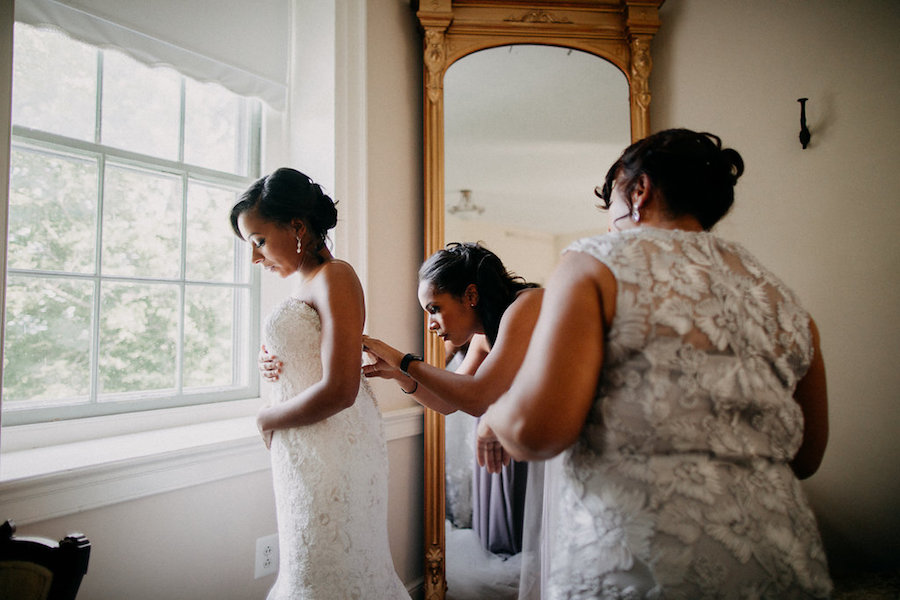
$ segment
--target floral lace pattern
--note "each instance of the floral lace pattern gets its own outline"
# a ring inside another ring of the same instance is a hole
[[[742,248],[710,234],[642,228],[580,240],[568,249],[588,253],[608,266],[617,280],[616,316],[607,334],[603,371],[596,401],[578,442],[563,455],[563,468],[553,492],[558,507],[551,541],[549,586],[551,598],[658,599],[772,599],[828,597],[832,587],[815,518],[788,463],[801,444],[803,419],[792,392],[807,370],[813,353],[809,319],[792,292]]]
[[[387,494],[388,464],[382,418],[367,383],[363,380],[354,406],[312,425],[276,431],[272,441],[271,455],[280,551],[279,573],[268,600],[304,599],[409,598],[408,594],[394,570],[387,535]],[[266,323],[267,348],[285,363],[279,382],[275,384],[274,402],[286,401],[321,379],[320,337],[321,329],[318,313],[310,306],[296,299],[289,299],[274,311]]]

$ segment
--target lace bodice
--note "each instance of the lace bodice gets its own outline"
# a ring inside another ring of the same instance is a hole
[[[794,388],[809,366],[812,349],[808,315],[790,291],[741,247],[710,234],[644,229],[582,240],[570,248],[592,254],[610,268],[617,281],[616,316],[607,340],[604,376],[601,389],[603,419],[590,419],[595,426],[586,430],[585,442],[599,451],[650,454],[673,452],[706,452],[722,458],[765,457],[785,461],[794,455],[802,438],[802,413],[792,398]]]
[[[551,571],[551,598],[786,598],[828,595],[830,584],[814,517],[788,464],[800,445],[803,426],[801,410],[791,395],[813,357],[809,317],[792,292],[739,245],[723,241],[712,234],[642,228],[580,240],[568,249],[590,254],[609,268],[617,282],[615,316],[605,340],[604,366],[596,400],[577,444],[565,453]]]
[[[283,397],[279,401],[298,393],[321,379],[322,369],[319,353],[321,327],[318,314],[312,306],[295,298],[289,298],[274,309],[266,321],[265,328],[266,349],[292,368],[285,368],[286,372],[278,387]]]
[[[361,378],[359,392],[353,405],[324,420],[311,425],[276,431],[272,441],[271,454],[279,537],[280,555],[278,578],[269,595],[269,600],[355,598],[409,598],[394,570],[387,535],[387,453],[381,416],[367,383]],[[272,390],[272,402],[288,401],[322,379],[320,348],[321,326],[318,314],[313,307],[296,299],[289,299],[273,311],[265,326],[267,348],[283,362],[282,374]]]

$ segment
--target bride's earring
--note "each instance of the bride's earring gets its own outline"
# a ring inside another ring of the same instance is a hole
[[[631,214],[631,218],[634,223],[637,224],[640,222],[641,216],[639,211],[637,207],[636,206],[632,208]]]
[[[302,244],[301,240],[298,235],[297,240],[297,247],[296,251],[298,254],[302,253]]]

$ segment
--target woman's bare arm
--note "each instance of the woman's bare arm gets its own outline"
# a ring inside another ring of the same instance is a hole
[[[817,471],[823,458],[829,434],[826,379],[824,360],[821,353],[819,334],[816,324],[811,319],[810,326],[813,341],[814,355],[808,371],[798,384],[793,397],[799,404],[803,413],[804,423],[803,440],[800,448],[790,464],[798,478],[803,479],[810,477]]]
[[[314,423],[323,420],[352,405],[355,400],[359,385],[360,351],[365,312],[362,290],[356,275],[351,266],[341,261],[335,261],[324,266],[310,286],[311,303],[318,312],[321,325],[321,356],[323,371],[322,379],[288,401],[261,409],[257,419],[258,425],[263,431],[287,428]]]
[[[468,355],[456,373],[420,362],[413,362],[408,368],[409,375],[420,384],[414,398],[425,405],[446,415],[458,409],[478,417],[508,388],[524,358],[539,313],[543,289],[524,290],[504,313],[494,346],[480,364],[471,363]],[[385,365],[368,367],[364,370],[367,376],[397,377],[389,372],[396,371],[404,353],[376,339],[366,338],[366,347],[384,361]],[[481,352],[477,346],[469,352]]]
[[[569,446],[577,439],[592,405],[603,362],[603,335],[606,322],[611,322],[616,287],[614,278],[608,268],[588,254],[570,251],[564,255],[549,282],[538,322],[525,359],[509,390],[485,414],[479,427],[479,438],[488,440],[495,436],[512,456],[519,460],[542,460],[554,456]]]

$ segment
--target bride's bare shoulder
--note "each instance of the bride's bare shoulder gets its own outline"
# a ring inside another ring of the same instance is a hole
[[[322,265],[322,274],[326,273],[335,276],[344,276],[352,274],[353,277],[356,277],[356,272],[352,265],[344,260],[333,258]]]
[[[316,276],[314,287],[318,288],[320,293],[328,294],[347,295],[348,299],[361,293],[361,283],[352,265],[342,260],[332,259],[323,264]]]

